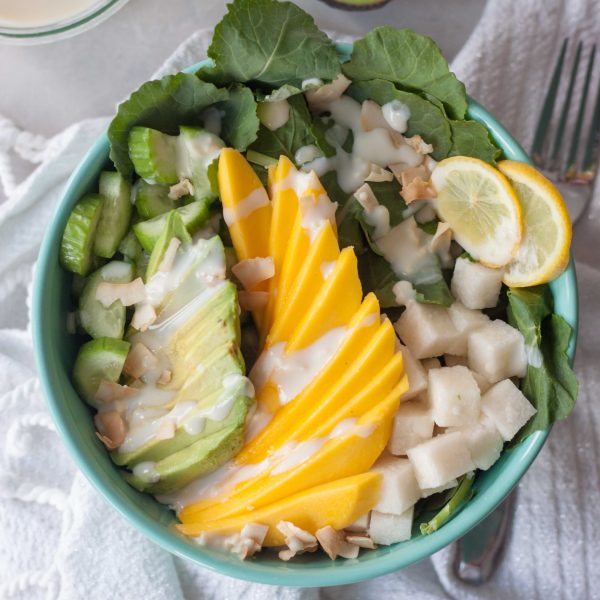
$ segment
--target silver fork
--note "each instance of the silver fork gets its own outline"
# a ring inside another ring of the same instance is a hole
[[[535,133],[531,153],[534,163],[558,188],[565,200],[573,225],[582,217],[593,195],[593,185],[597,170],[599,155],[598,141],[600,129],[600,81],[592,104],[588,103],[594,71],[596,45],[585,53],[582,41],[577,44],[565,85],[563,73],[569,42],[565,38],[553,71]],[[453,557],[453,569],[456,576],[467,584],[478,585],[486,583],[493,575],[502,558],[506,543],[511,531],[517,492],[516,487],[503,502],[483,521],[452,545]],[[577,80],[583,55],[587,53],[583,83]],[[556,112],[557,100],[564,93],[560,109]],[[586,124],[587,135],[581,135]],[[573,98],[579,89],[578,100]]]

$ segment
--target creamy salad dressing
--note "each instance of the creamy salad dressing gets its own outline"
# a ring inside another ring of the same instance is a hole
[[[237,222],[247,217],[255,211],[269,204],[269,199],[267,193],[262,186],[252,191],[246,198],[245,198],[236,204],[235,208],[223,207],[223,216],[226,224],[230,227]]]
[[[398,100],[393,100],[381,106],[383,116],[385,120],[391,128],[400,133],[405,133],[408,128],[408,121],[411,115],[409,107],[405,104]]]
[[[327,279],[331,274],[336,265],[336,261],[332,261],[328,262],[325,262],[321,263],[320,268],[321,273],[324,279]]]
[[[294,158],[294,162],[301,165],[314,160],[322,155],[321,151],[316,145],[313,144],[309,145],[303,146],[296,151]]]
[[[150,461],[138,463],[133,469],[134,476],[139,477],[142,481],[150,483],[154,483],[160,480],[160,475],[155,469],[155,463]]]
[[[540,368],[543,363],[543,356],[541,351],[537,345],[528,345],[524,345],[527,362],[529,365],[535,368]]]
[[[64,21],[87,11],[95,5],[99,3],[98,0],[0,0],[0,25],[20,28],[44,26]]]
[[[335,222],[335,214],[337,207],[337,203],[332,203],[326,193],[318,196],[309,195],[300,197],[300,209],[302,226],[309,236],[312,244],[324,225],[328,221],[333,225]]]

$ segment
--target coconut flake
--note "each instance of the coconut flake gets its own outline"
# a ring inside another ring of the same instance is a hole
[[[288,550],[284,550],[279,553],[280,560],[288,561],[296,555],[305,552],[313,552],[317,550],[318,546],[317,538],[308,532],[296,526],[292,522],[282,520],[276,526],[279,531],[283,534]]]
[[[138,379],[151,369],[156,368],[158,361],[155,355],[141,342],[136,342],[130,350],[124,364],[123,371],[135,379]]]
[[[163,272],[167,272],[171,271],[176,255],[177,251],[181,244],[181,240],[177,237],[173,237],[170,241],[168,246],[160,263],[158,267],[158,271]]]
[[[326,526],[316,531],[316,537],[324,551],[326,552],[331,560],[335,560],[339,556],[346,558],[356,558],[359,553],[359,546],[347,542],[344,533],[336,530],[330,526]]]
[[[429,180],[423,180],[420,175],[415,175],[412,169],[409,171],[405,171],[401,176],[402,189],[400,193],[407,204],[409,204],[417,200],[426,200],[435,198],[436,194],[431,185]]]
[[[241,283],[246,290],[252,290],[256,285],[273,277],[275,273],[274,260],[270,257],[260,257],[242,260],[233,266],[231,270]]]
[[[360,548],[371,549],[375,549],[378,547],[369,536],[365,535],[348,535],[345,540],[349,543],[359,547]]]
[[[97,413],[94,418],[95,425],[98,430],[97,435],[107,448],[111,450],[120,446],[126,438],[126,426],[121,414],[117,411],[109,411]]]
[[[121,385],[115,382],[108,380],[102,380],[95,394],[94,398],[97,402],[104,403],[108,403],[134,395],[138,393],[138,390],[125,385]]]
[[[383,115],[381,106],[371,100],[367,100],[362,103],[360,114],[360,127],[365,131],[370,131],[377,128],[389,129],[389,125]]]
[[[238,291],[238,298],[240,306],[243,310],[251,311],[252,312],[262,310],[267,304],[269,296],[269,292],[253,291],[250,292],[246,291]]]
[[[352,82],[341,73],[331,83],[323,85],[315,89],[310,89],[305,92],[306,99],[312,112],[320,112],[326,110],[330,103],[340,98]]]
[[[411,146],[417,153],[425,155],[433,152],[433,146],[425,142],[421,136],[417,134],[411,137],[405,139],[409,146]]]
[[[121,284],[108,282],[104,281],[99,284],[96,291],[96,298],[101,304],[107,308],[111,306],[114,302],[118,300],[125,306],[130,306],[146,300],[146,290],[142,278],[139,277],[128,283]]]
[[[172,378],[172,371],[170,370],[163,370],[160,376],[157,381],[158,384],[166,384],[170,382]]]
[[[369,174],[365,179],[365,182],[376,182],[391,181],[395,178],[392,172],[376,164],[372,163],[371,166],[371,170]]]
[[[194,188],[192,184],[189,179],[185,178],[176,183],[178,184],[171,185],[169,191],[168,198],[172,200],[177,200],[184,196],[189,195],[194,195]]]
[[[435,233],[430,242],[430,249],[439,256],[442,263],[442,266],[447,267],[451,266],[452,262],[452,258],[450,253],[450,249],[452,238],[452,231],[447,223],[443,222],[439,222]]]
[[[372,189],[368,183],[365,183],[354,192],[354,196],[365,211],[370,212],[374,210],[379,204],[377,199]]]

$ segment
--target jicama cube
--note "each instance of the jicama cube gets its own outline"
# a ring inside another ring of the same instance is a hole
[[[476,381],[482,395],[492,386],[492,383],[487,380],[484,376],[474,371],[471,371],[472,375]]]
[[[466,441],[473,462],[478,469],[487,470],[497,461],[500,456],[504,442],[502,437],[498,430],[495,426],[486,416],[479,423],[459,428],[453,428],[452,431],[458,431],[462,433]]]
[[[472,332],[468,339],[468,355],[469,367],[474,371],[481,374],[492,383],[515,376],[523,378],[527,370],[527,361],[523,336],[518,330],[501,320],[494,320],[485,326]]]
[[[489,317],[480,311],[470,309],[466,307],[459,301],[455,301],[448,309],[448,313],[453,324],[457,331],[457,335],[455,343],[449,350],[450,354],[458,356],[467,356],[468,350],[468,338],[470,333],[490,322]]]
[[[405,373],[408,379],[409,387],[408,391],[403,394],[401,398],[403,402],[410,400],[426,390],[427,386],[427,375],[422,365],[412,354],[409,349],[398,342],[398,350],[402,353]]]
[[[374,509],[379,512],[399,515],[415,504],[420,497],[421,492],[415,476],[413,467],[408,459],[397,458],[393,456],[382,456],[371,469],[382,473],[382,482],[379,500]]]
[[[468,450],[465,438],[460,431],[441,434],[408,450],[407,455],[414,468],[417,480],[421,489],[436,488],[470,471],[474,470],[475,466]]]
[[[459,365],[452,367],[446,367],[430,370],[428,374],[428,392],[432,407],[432,414],[434,422],[441,427],[461,426],[471,423],[475,423],[479,418],[481,395],[478,385],[469,369]]]
[[[475,309],[491,308],[496,306],[501,288],[502,270],[488,268],[479,263],[473,262],[465,258],[457,258],[451,283],[451,289],[453,296],[468,308]]]
[[[482,411],[499,431],[505,441],[510,441],[537,411],[517,387],[510,379],[505,379],[489,389],[482,398]]]
[[[392,432],[388,446],[389,451],[396,456],[406,455],[407,450],[432,437],[434,424],[433,418],[429,409],[421,403],[410,403],[406,404],[402,403],[394,419]]]
[[[414,507],[411,507],[400,515],[387,514],[376,511],[372,511],[368,533],[370,538],[377,544],[382,545],[389,545],[410,539],[412,530]]]
[[[370,512],[368,512],[351,524],[345,528],[346,531],[355,532],[363,532],[367,531],[369,527],[370,517]]]
[[[450,351],[456,341],[458,334],[446,308],[439,306],[414,302],[408,306],[395,325],[396,331],[402,340],[416,358],[421,359],[439,356]]]
[[[433,495],[450,489],[454,487],[458,484],[458,479],[453,479],[442,485],[438,486],[434,488],[427,488],[421,490],[421,497],[426,498]]]

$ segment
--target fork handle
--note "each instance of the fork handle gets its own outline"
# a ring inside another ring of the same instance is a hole
[[[493,575],[501,559],[512,523],[517,492],[516,488],[490,515],[464,536],[454,543],[453,569],[456,576],[465,583],[472,585],[480,585],[487,582]]]

